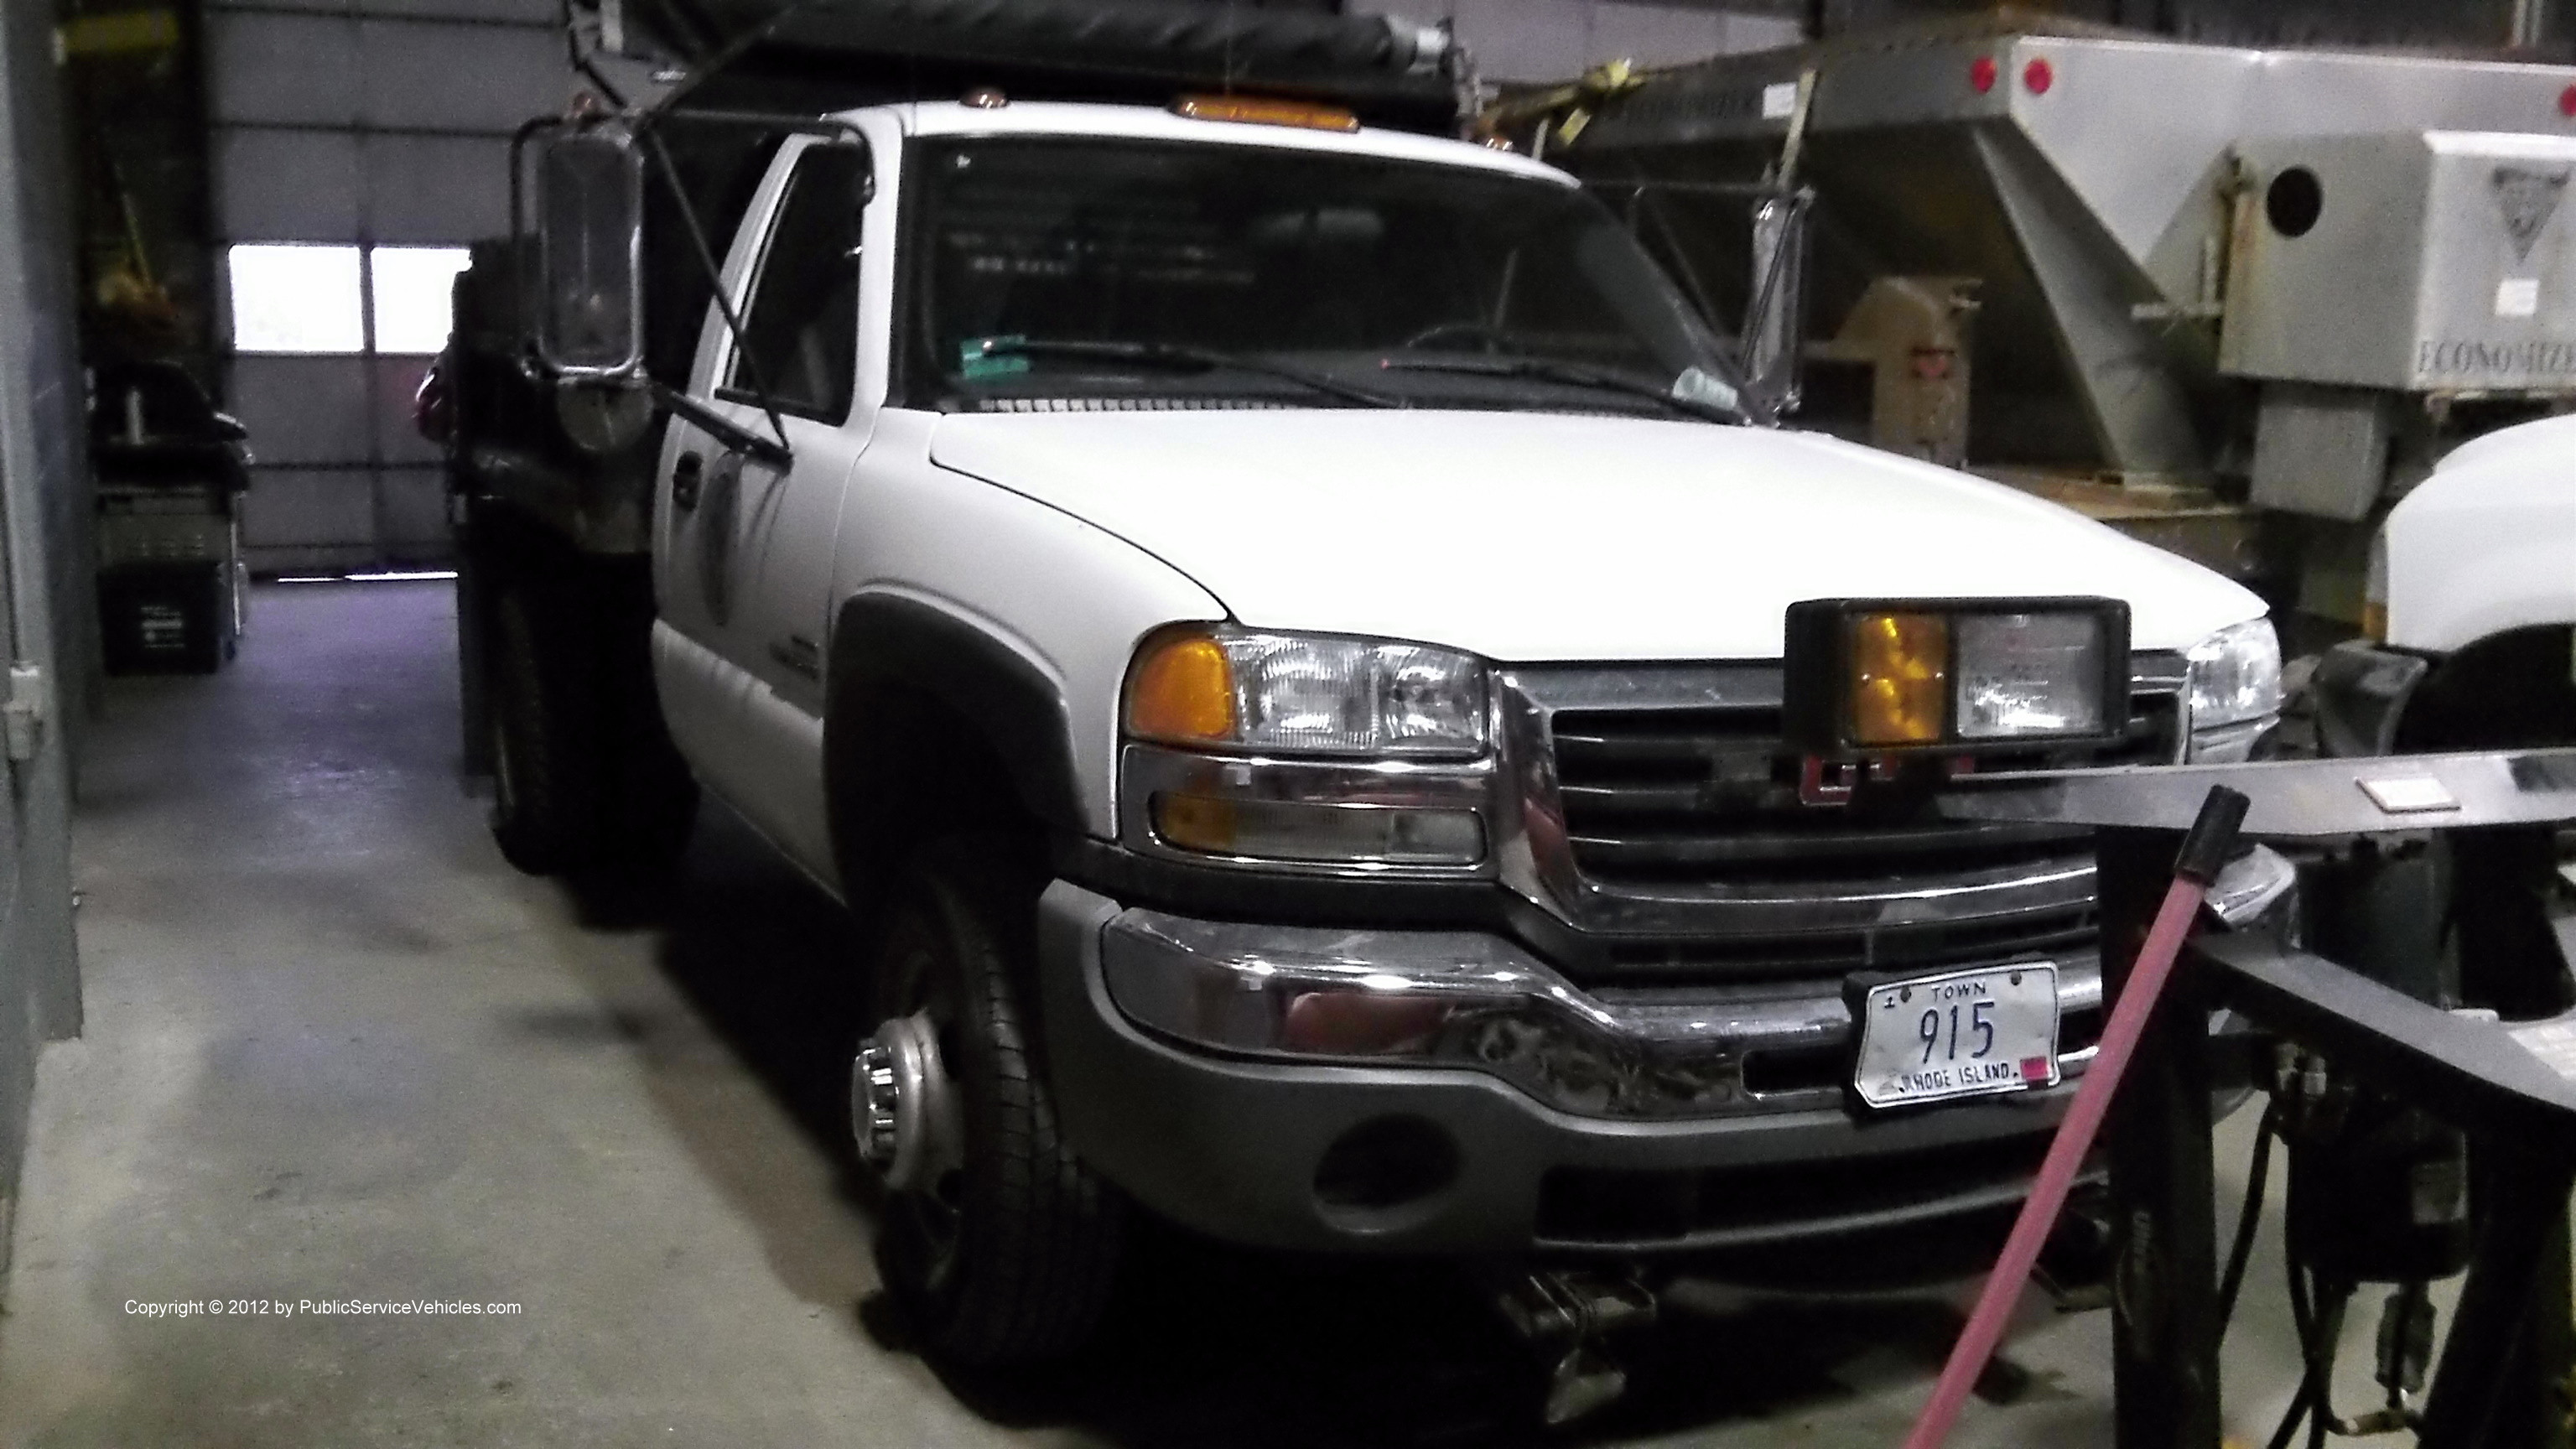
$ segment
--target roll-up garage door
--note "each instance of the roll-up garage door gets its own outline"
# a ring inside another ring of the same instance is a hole
[[[412,430],[409,403],[430,358],[445,342],[449,282],[470,241],[507,230],[507,136],[529,116],[561,109],[574,89],[552,0],[212,0],[206,15],[216,232],[223,254],[227,403],[249,428],[256,462],[243,533],[253,568],[273,573],[431,565],[450,554],[436,450]]]

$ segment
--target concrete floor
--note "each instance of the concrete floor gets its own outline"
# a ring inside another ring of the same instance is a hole
[[[216,678],[117,681],[92,746],[78,843],[88,1034],[45,1055],[0,1333],[0,1444],[40,1449],[120,1446],[1053,1444],[1228,1445],[1504,1444],[1525,1438],[1519,1365],[1451,1274],[1430,1267],[1297,1263],[1156,1237],[1105,1341],[1080,1364],[1026,1381],[945,1380],[908,1350],[869,1261],[870,1220],[842,1139],[843,1054],[856,1026],[852,943],[838,914],[722,817],[702,825],[677,892],[653,903],[584,901],[509,871],[457,783],[451,596],[443,584],[265,588],[239,664]],[[1578,1440],[1657,1445],[1892,1445],[1903,1435],[1973,1284],[1904,1297],[1787,1299],[1698,1284],[1643,1360],[1640,1390]],[[1959,1444],[2107,1444],[2107,1315],[2057,1313],[2034,1296],[2008,1354],[2029,1376],[2009,1404],[1972,1404]],[[2261,1443],[2293,1382],[2274,1234],[2268,1233],[2228,1361],[2236,1436]],[[517,1303],[515,1315],[466,1317],[142,1316],[129,1303],[352,1298]],[[2250,1112],[2228,1125],[2224,1192],[2239,1191]],[[2346,1402],[2360,1404],[2367,1352],[2351,1352]]]

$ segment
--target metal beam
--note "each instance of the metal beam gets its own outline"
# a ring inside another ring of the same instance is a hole
[[[2067,366],[2109,466],[2122,473],[2195,477],[2207,473],[2210,461],[2192,420],[2188,398],[2155,335],[2132,315],[2133,306],[2157,298],[2144,276],[2118,271],[2105,260],[2122,254],[2093,237],[2099,222],[2064,186],[2024,136],[1999,126],[1978,125],[1971,132],[1975,151],[2036,282],[2047,299]]]

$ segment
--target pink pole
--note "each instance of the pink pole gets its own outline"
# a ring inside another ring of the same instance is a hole
[[[2099,1127],[2204,899],[2205,886],[2180,875],[2172,883],[2107,1022],[2095,1056],[2050,1147],[2031,1192],[1926,1405],[1905,1442],[1905,1449],[1939,1449],[1949,1434],[1972,1387],[1992,1355]]]

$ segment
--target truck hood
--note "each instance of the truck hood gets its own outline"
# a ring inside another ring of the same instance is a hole
[[[2525,463],[2564,475],[2566,460],[2576,456],[2576,414],[2513,425],[2469,440],[2445,455],[2434,469],[2433,477]]]
[[[947,416],[936,425],[929,453],[937,465],[1031,497],[1130,541],[1191,577],[1247,626],[1395,637],[1448,645],[1507,662],[1779,658],[1785,608],[1797,600],[1833,597],[2113,596],[2131,605],[2134,648],[2183,649],[2218,628],[2263,614],[2259,598],[2215,574],[2043,500],[1950,470],[1815,435],[1636,418],[1488,412],[1279,410],[1275,411]]]

